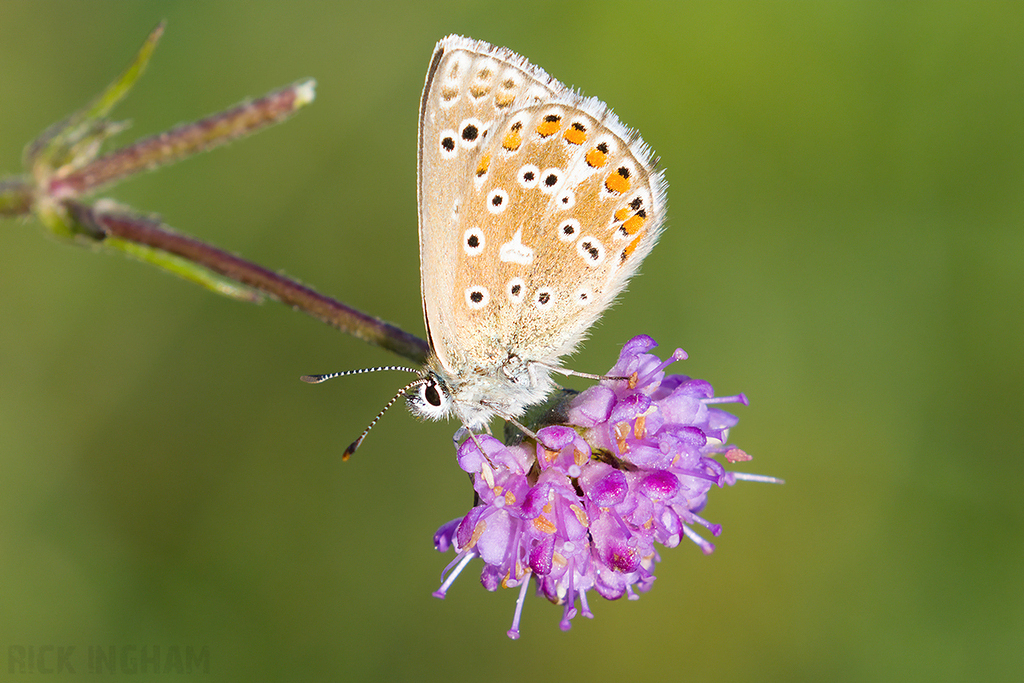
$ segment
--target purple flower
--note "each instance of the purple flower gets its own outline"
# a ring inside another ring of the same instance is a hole
[[[687,356],[680,348],[665,362],[649,352],[657,343],[642,334],[626,343],[608,378],[569,400],[565,425],[546,426],[520,444],[507,446],[489,435],[472,435],[458,447],[459,467],[472,474],[478,503],[462,518],[446,523],[435,535],[435,547],[443,552],[453,545],[457,555],[444,572],[443,583],[434,596],[443,598],[451,584],[474,557],[485,561],[480,580],[486,589],[520,588],[509,636],[515,639],[527,588],[532,577],[538,593],[563,607],[561,630],[568,630],[578,610],[592,619],[587,594],[592,591],[607,599],[636,598],[654,583],[654,566],[660,559],[654,543],[674,548],[685,536],[709,554],[715,547],[692,528],[699,525],[718,537],[722,528],[699,516],[712,486],[733,485],[737,479],[782,483],[774,478],[726,471],[717,456],[730,463],[751,459],[744,451],[725,443],[738,418],[713,406],[722,403],[748,403],[744,395],[716,398],[709,382],[664,373],[668,365]]]

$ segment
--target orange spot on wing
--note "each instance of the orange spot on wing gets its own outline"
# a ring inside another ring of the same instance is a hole
[[[500,109],[504,109],[515,103],[515,96],[514,92],[506,91],[499,91],[495,96],[495,106]]]
[[[630,207],[627,206],[619,209],[615,212],[614,217],[615,221],[620,222],[624,222],[629,218],[631,211]]]
[[[624,222],[620,227],[620,230],[626,235],[632,235],[637,233],[642,227],[646,219],[646,217],[637,213]]]
[[[588,136],[584,125],[578,122],[576,122],[569,127],[564,134],[564,139],[571,144],[575,145],[579,145],[586,141]]]
[[[538,124],[536,129],[537,133],[543,137],[548,137],[558,132],[561,127],[561,117],[554,114],[550,114],[543,117],[542,121]]]
[[[476,170],[476,175],[480,177],[486,174],[491,160],[491,154],[486,154],[481,157],[480,161]]]
[[[621,194],[626,192],[630,189],[629,170],[624,166],[617,169],[608,176],[605,182],[605,187],[610,191],[614,193]]]
[[[586,156],[586,161],[589,166],[593,168],[600,168],[606,164],[608,155],[606,149],[602,150],[602,145],[599,145],[591,149]]]
[[[511,127],[509,131],[504,138],[501,146],[506,150],[512,152],[518,150],[522,143],[522,138],[521,134],[522,124],[521,122],[516,122]]]
[[[643,235],[636,238],[628,245],[623,249],[621,256],[621,263],[627,260],[635,250],[639,242],[643,239]]]

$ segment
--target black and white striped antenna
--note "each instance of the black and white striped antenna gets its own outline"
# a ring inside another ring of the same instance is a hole
[[[342,456],[342,461],[347,461],[360,445],[369,432],[390,408],[404,395],[410,390],[429,381],[426,377],[420,377],[405,386],[396,393],[370,422],[358,438],[347,447]],[[306,375],[299,377],[302,381],[312,384],[318,384],[334,378],[379,371],[387,371],[394,370],[411,372],[419,375],[420,370],[404,366],[378,366],[380,367],[367,368],[315,375]]]

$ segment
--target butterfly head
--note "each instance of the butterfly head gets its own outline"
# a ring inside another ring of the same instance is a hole
[[[448,370],[436,354],[431,356],[419,380],[406,395],[407,405],[412,413],[422,419],[439,420],[455,417],[464,427],[474,432],[485,431],[492,418],[499,417],[507,420],[521,416],[529,406],[542,402],[555,386],[549,377],[551,367],[523,359],[512,353],[500,363],[477,363],[460,370]]]
[[[452,392],[439,373],[431,369],[427,369],[418,384],[406,396],[407,406],[414,415],[423,419],[436,420],[446,419],[453,412],[453,405]]]

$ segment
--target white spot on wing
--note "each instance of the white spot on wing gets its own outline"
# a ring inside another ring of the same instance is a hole
[[[485,287],[478,285],[473,285],[465,290],[465,300],[467,305],[470,309],[477,310],[484,308],[489,302],[489,292]]]
[[[569,218],[559,224],[556,232],[559,239],[565,242],[572,242],[578,237],[580,230],[580,222],[574,218]]]
[[[508,194],[505,190],[498,188],[490,192],[486,199],[486,207],[489,212],[496,215],[502,213],[507,207],[509,198]]]
[[[528,163],[519,169],[518,178],[519,184],[526,189],[531,189],[537,187],[540,175],[540,169],[536,166]]]
[[[500,261],[517,263],[521,265],[528,265],[533,262],[534,254],[534,250],[522,243],[522,230],[520,229],[515,234],[510,241],[501,246],[499,252]]]
[[[577,243],[577,251],[581,258],[591,267],[596,267],[604,260],[605,254],[603,245],[599,240],[592,236],[583,236]]]
[[[483,231],[478,227],[473,227],[466,230],[463,236],[463,246],[465,253],[469,256],[476,256],[483,252],[485,245],[485,237]]]

